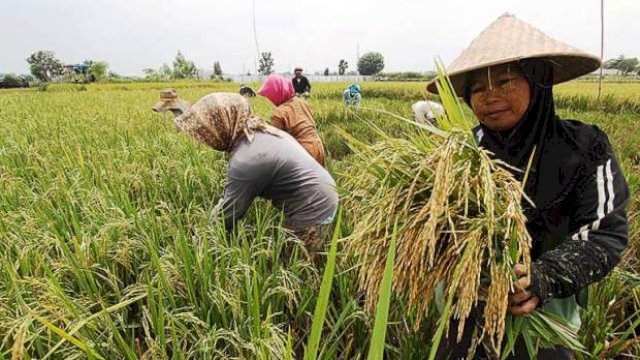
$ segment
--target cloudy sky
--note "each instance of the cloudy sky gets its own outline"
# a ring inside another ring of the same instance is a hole
[[[433,69],[433,59],[439,56],[448,64],[488,25],[504,12],[510,12],[555,38],[595,54],[600,53],[600,0],[385,0],[255,0],[255,22],[259,50],[273,52],[276,70],[282,73],[300,65],[310,72],[328,67],[335,70],[339,59],[344,58],[353,66],[358,52],[379,51],[385,56],[386,71],[424,71]],[[178,50],[201,68],[211,68],[214,61],[219,60],[225,73],[254,72],[257,50],[253,29],[253,0],[0,0],[0,73],[25,73],[29,71],[25,59],[36,50],[51,50],[64,61],[70,63],[91,59],[107,61],[113,71],[123,75],[140,75],[143,68],[157,68],[164,62],[170,63]],[[640,57],[640,0],[605,0],[605,59],[621,55]]]

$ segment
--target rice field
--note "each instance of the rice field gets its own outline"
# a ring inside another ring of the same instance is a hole
[[[256,202],[242,222],[242,230],[231,235],[209,224],[209,213],[222,191],[226,163],[223,155],[208,149],[175,130],[168,114],[159,115],[150,111],[162,88],[175,87],[181,97],[192,102],[213,91],[237,91],[238,84],[201,82],[50,85],[45,92],[32,90],[0,91],[0,305],[0,359],[275,359],[302,358],[305,351],[319,294],[322,272],[304,260],[303,248],[280,227],[281,216],[263,201]],[[595,99],[597,84],[575,82],[559,86],[555,100],[561,116],[596,124],[607,131],[632,189],[632,200],[628,210],[632,227],[629,250],[618,269],[592,289],[590,306],[582,311],[583,325],[579,337],[588,350],[583,359],[631,358],[640,356],[640,195],[640,83],[605,84],[605,98],[598,104]],[[372,343],[374,315],[367,310],[359,292],[356,263],[344,253],[341,242],[318,349],[318,359],[365,359]],[[328,167],[338,182],[364,166],[352,154],[336,126],[366,143],[374,143],[380,136],[361,120],[366,119],[395,137],[410,137],[416,130],[409,125],[375,111],[349,111],[341,105],[340,95],[346,84],[315,84],[311,104],[329,155]],[[422,359],[427,355],[438,317],[432,308],[417,330],[412,325],[415,319],[391,308],[385,348],[388,359]],[[421,83],[363,83],[363,105],[410,118],[412,102],[427,96]],[[251,102],[255,112],[267,119],[274,107],[259,97]],[[350,234],[358,218],[346,217],[337,231],[342,237]],[[284,261],[281,252],[290,243],[295,243],[293,256]]]

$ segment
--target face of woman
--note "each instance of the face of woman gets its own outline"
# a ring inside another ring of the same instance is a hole
[[[477,71],[472,75],[471,88],[471,107],[479,121],[488,128],[495,131],[503,131],[511,129],[518,124],[523,117],[529,105],[531,97],[531,91],[528,83],[522,73],[513,66],[505,64]]]

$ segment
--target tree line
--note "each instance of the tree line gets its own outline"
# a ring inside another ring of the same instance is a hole
[[[0,76],[0,87],[18,87],[27,86],[34,81],[45,82],[57,81],[72,82],[88,82],[101,81],[120,78],[120,76],[109,70],[108,62],[97,60],[86,60],[81,63],[65,66],[61,60],[56,57],[53,51],[37,51],[29,56],[26,60],[29,65],[30,75],[22,75],[18,76],[11,74]],[[147,68],[143,69],[145,80],[154,81],[180,79],[199,79],[200,75],[194,62],[187,59],[179,50],[171,65],[164,63],[157,69]],[[378,52],[368,52],[360,57],[352,74],[367,75],[379,75],[388,80],[394,80],[427,79],[431,77],[429,73],[421,75],[420,73],[414,72],[383,74],[381,73],[385,66],[383,55]],[[640,75],[640,63],[638,58],[629,58],[621,55],[603,62],[603,69],[616,69],[619,75],[626,76],[632,75],[636,76]],[[262,52],[257,67],[257,72],[262,75],[268,75],[274,72],[275,61],[271,52]],[[337,71],[331,71],[329,67],[324,68],[323,75],[345,75],[350,65],[345,59],[340,59],[337,64]],[[209,79],[214,80],[224,80],[222,67],[219,61],[214,61]],[[251,75],[250,70],[246,75]]]
[[[613,69],[617,70],[620,75],[625,76],[633,74],[634,75],[640,75],[640,63],[638,58],[627,58],[623,55],[620,55],[619,57],[605,61],[603,64],[603,69]]]

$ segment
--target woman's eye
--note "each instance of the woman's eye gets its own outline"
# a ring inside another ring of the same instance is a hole
[[[483,92],[484,91],[484,87],[479,85],[480,86],[474,86],[471,88],[471,92],[472,94],[475,93]]]
[[[509,84],[511,84],[511,82],[515,79],[513,78],[505,78],[507,79],[503,79],[499,81],[499,83],[501,86]]]

